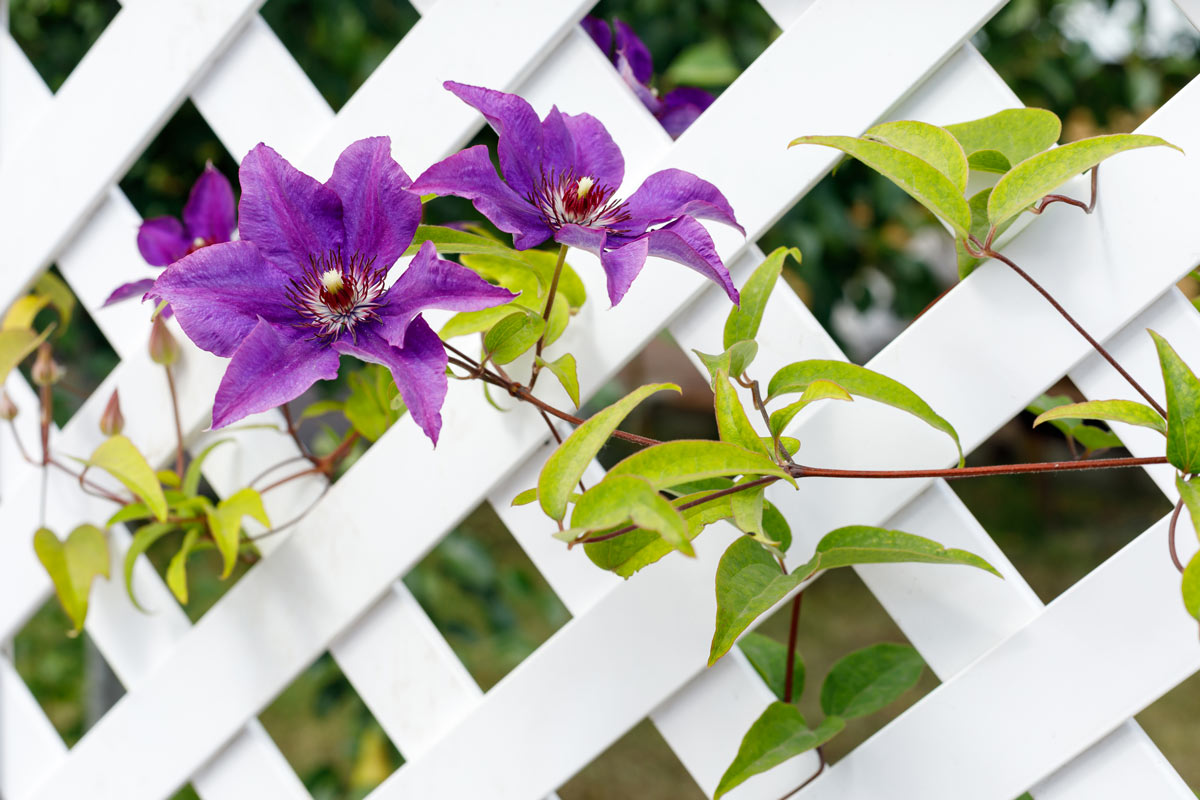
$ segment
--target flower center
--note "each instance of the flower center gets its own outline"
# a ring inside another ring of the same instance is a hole
[[[630,218],[623,201],[614,198],[615,187],[599,185],[592,176],[576,177],[572,170],[559,174],[543,175],[541,182],[533,188],[527,199],[538,208],[549,225],[556,230],[567,224],[575,224],[586,227],[619,230],[618,226]]]
[[[292,280],[286,292],[291,304],[299,313],[307,325],[314,328],[316,337],[324,339],[336,338],[348,329],[353,334],[356,324],[378,317],[379,300],[385,289],[386,269],[373,269],[374,258],[368,258],[358,253],[344,259],[341,252],[331,251],[320,256],[310,256],[310,262],[301,277]]]

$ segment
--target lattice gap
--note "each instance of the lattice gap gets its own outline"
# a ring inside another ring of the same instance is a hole
[[[52,91],[57,91],[62,84],[120,10],[119,0],[86,0],[82,2],[54,3],[43,0],[12,0],[8,5],[8,25],[13,36]]]
[[[637,797],[670,798],[674,800],[703,800],[706,796],[649,719],[643,719],[558,789],[558,795],[561,800],[606,800],[619,797]]]

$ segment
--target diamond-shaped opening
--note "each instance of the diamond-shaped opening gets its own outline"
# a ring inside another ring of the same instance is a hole
[[[642,800],[702,800],[705,796],[651,721],[646,719],[636,725],[560,788],[557,793],[562,800],[600,800],[619,797],[638,798]]]
[[[767,13],[757,2],[709,3],[698,9],[694,4],[633,0],[601,0],[590,12],[591,16],[610,24],[616,19],[628,25],[650,52],[652,62],[648,84],[662,102],[650,109],[668,132],[677,137],[705,106],[692,96],[670,95],[676,89],[700,90],[714,96],[720,94],[761,54],[780,31]],[[606,54],[615,64],[616,54],[610,50]]]
[[[991,477],[953,481],[949,483],[1043,601],[1050,602],[1171,510],[1171,504],[1141,468],[1130,468]],[[1001,428],[968,457],[968,465],[1000,464],[1024,462],[1065,461],[1084,455],[1085,448],[1077,444],[1073,454],[1065,436],[1049,424],[1032,428],[1033,414],[1024,412]],[[1083,400],[1082,394],[1066,378],[1046,393]],[[1098,453],[1104,458],[1129,456],[1125,448],[1115,447]]]
[[[34,328],[41,332],[53,323],[56,327],[50,339],[54,360],[66,369],[63,377],[53,388],[53,415],[55,424],[62,426],[71,418],[117,365],[119,357],[81,302],[76,298],[69,325],[63,326],[57,311],[51,307],[43,308],[34,319]],[[23,361],[21,370],[26,380],[31,380],[31,369],[35,358],[32,354]],[[74,294],[55,266],[48,271],[74,298]],[[34,442],[25,442],[26,447],[36,446]]]
[[[187,784],[174,795],[170,800],[200,800],[200,797],[191,784]]]
[[[817,581],[805,591],[797,639],[797,648],[805,668],[804,690],[798,704],[806,719],[813,725],[824,717],[819,701],[822,682],[833,665],[851,652],[883,642],[910,644],[903,633],[852,569],[837,569],[823,573]],[[824,746],[823,751],[829,762],[837,761],[939,685],[937,677],[926,667],[917,684],[892,704],[873,714],[850,720],[844,731]],[[790,627],[791,604],[787,603],[768,618],[757,628],[758,632],[786,644]]]
[[[51,597],[30,619],[14,638],[12,648],[14,667],[68,747],[72,746],[124,695],[124,689],[86,632],[76,636],[68,635],[74,628],[56,599]]]
[[[261,14],[334,110],[339,110],[415,24],[420,16],[408,2],[392,0],[325,0],[315,3],[298,0],[270,0],[261,8]]]
[[[1200,761],[1196,760],[1195,721],[1200,713],[1200,672],[1181,683],[1137,715],[1136,719],[1193,791],[1200,795]]]
[[[294,680],[259,716],[260,721],[314,798],[363,798],[404,762],[402,758],[381,727],[330,655],[326,652]]]
[[[1129,0],[1108,3],[1075,1],[1054,3],[1016,2],[1009,4],[980,30],[973,43],[1026,105],[1049,108],[1064,120],[1064,142],[1102,133],[1129,132],[1200,72],[1199,34],[1175,4]]]
[[[470,514],[433,549],[403,580],[481,688],[487,691],[568,621],[570,614],[488,503],[483,504]]]
[[[118,0],[12,0],[9,9],[9,28],[14,38],[51,90],[56,92],[121,8]]]

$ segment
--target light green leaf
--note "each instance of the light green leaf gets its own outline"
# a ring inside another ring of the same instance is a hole
[[[34,294],[30,294],[17,299],[5,314],[0,328],[6,331],[11,330],[32,330],[34,320],[38,312],[49,304],[49,298]]]
[[[511,506],[515,507],[525,505],[534,502],[537,498],[537,486],[523,491],[516,495],[511,502]]]
[[[1155,410],[1144,404],[1123,400],[1109,400],[1107,401],[1091,401],[1057,406],[1039,415],[1033,423],[1034,427],[1046,421],[1063,418],[1114,421],[1150,428],[1166,435],[1166,422]]]
[[[167,513],[167,503],[161,486],[154,471],[134,444],[123,435],[116,435],[109,438],[96,448],[88,460],[75,459],[90,466],[101,469],[109,473],[144,502],[158,520],[165,521]]]
[[[635,475],[648,481],[655,490],[661,490],[687,482],[706,478],[742,475],[776,476],[794,484],[794,480],[788,472],[763,455],[728,443],[703,440],[674,440],[645,448],[619,462],[610,469],[608,475]]]
[[[626,579],[646,566],[656,562],[675,549],[654,531],[639,529],[610,540],[584,545],[584,550],[589,559],[600,568],[612,571]],[[709,524],[730,517],[732,513],[728,496],[705,502],[685,509],[681,507],[710,495],[712,491],[704,491],[677,497],[672,503],[687,522],[687,537],[690,542]]]
[[[720,369],[714,380],[715,394],[714,398],[715,416],[721,441],[736,445],[750,451],[760,453],[768,458],[772,458],[772,448],[763,444],[762,439],[752,425],[737,393],[726,373]]]
[[[925,122],[904,120],[881,123],[866,131],[864,137],[882,142],[909,153],[931,165],[948,178],[957,188],[960,193],[965,191],[968,174],[967,156],[958,140],[946,129]]]
[[[54,533],[46,528],[40,528],[35,533],[33,543],[36,554],[52,581],[61,605],[74,624],[75,633],[82,630],[86,618],[89,594],[93,580],[97,575],[108,579],[110,562],[106,539],[102,531],[92,525],[84,524],[74,529],[65,541],[60,541]]]
[[[694,556],[694,551],[687,536],[687,523],[669,501],[657,492],[644,480],[631,476],[607,476],[604,480],[584,493],[576,503],[571,519],[571,528],[582,531],[602,531],[631,524],[659,535],[672,547],[690,556]]]
[[[569,263],[563,263],[556,294],[564,296],[573,310],[583,306],[586,300],[586,290],[582,281]],[[557,262],[557,253],[539,250],[518,251],[518,257],[536,272],[544,289],[548,291]]]
[[[627,395],[621,400],[596,414],[579,426],[548,459],[539,476],[538,487],[539,502],[547,515],[556,520],[562,520],[566,512],[567,499],[588,465],[623,420],[640,402],[653,393],[667,389],[681,391],[676,384],[662,383],[642,386]]]
[[[953,439],[959,454],[959,467],[964,463],[961,446],[957,433],[951,424],[933,411],[929,405],[911,390],[895,380],[860,366],[846,362],[827,360],[810,360],[793,363],[782,368],[772,377],[768,389],[768,401],[785,393],[804,392],[811,383],[817,380],[825,380],[835,383],[850,393],[886,404],[912,414]]]
[[[326,414],[343,412],[344,406],[344,402],[335,400],[323,400],[312,403],[303,410],[298,419],[297,423],[310,419],[319,417]]]
[[[798,265],[801,261],[801,252],[795,248],[779,247],[766,257],[747,279],[740,291],[740,304],[732,308],[726,320],[724,330],[723,345],[727,350],[740,341],[755,339],[760,325],[767,301],[781,274],[786,258],[790,253]],[[731,374],[740,375],[744,368]]]
[[[1163,373],[1166,392],[1168,419],[1166,456],[1170,463],[1185,473],[1200,473],[1200,383],[1193,372],[1182,360],[1171,346],[1158,334],[1151,330],[1150,334],[1155,342]]]
[[[403,255],[414,256],[425,241],[432,241],[440,255],[459,253],[487,253],[505,255],[515,252],[511,248],[496,239],[441,226],[419,225],[412,242]]]
[[[754,340],[743,340],[734,344],[723,353],[719,355],[710,355],[697,350],[693,350],[709,372],[711,380],[715,383],[718,372],[723,371],[733,376],[741,376],[753,361],[757,354],[758,346]]]
[[[51,333],[54,326],[50,326],[39,334],[29,329],[0,330],[0,382],[4,381],[10,372],[17,367],[24,358],[34,351]]]
[[[202,474],[202,468],[208,456],[220,445],[235,441],[231,438],[223,438],[215,441],[204,448],[189,464],[185,472],[181,487],[183,494],[189,497],[193,497],[197,495]]]
[[[1189,614],[1200,620],[1200,553],[1196,553],[1190,560],[1183,573],[1182,578],[1181,589],[1185,607]]]
[[[133,571],[138,557],[144,553],[159,539],[166,534],[179,528],[175,523],[163,522],[156,522],[141,526],[134,535],[125,556],[124,565],[124,577],[126,590],[131,601],[138,610],[146,614],[146,609],[142,607],[135,596],[132,586]]]
[[[837,717],[827,717],[814,729],[808,728],[799,710],[793,705],[778,701],[772,703],[753,724],[744,737],[734,760],[722,776],[713,797],[716,800],[751,777],[766,771],[793,757],[823,745],[844,728],[844,720]]]
[[[909,646],[891,643],[880,643],[851,653],[834,664],[823,683],[820,696],[821,707],[826,714],[851,719],[874,713],[892,702],[917,683],[924,668],[924,662],[915,649]]]
[[[868,140],[841,136],[805,136],[792,141],[788,147],[800,144],[820,144],[838,149],[854,157],[885,176],[953,228],[957,236],[967,236],[970,224],[970,211],[959,187],[935,167],[914,155],[886,144]]]
[[[347,379],[350,390],[343,407],[343,414],[357,432],[371,442],[377,441],[403,414],[403,406],[395,407],[392,401],[400,395],[390,372],[386,368],[376,364],[367,364],[349,373]]]
[[[1019,214],[1067,181],[1114,155],[1133,149],[1155,146],[1178,148],[1158,137],[1134,134],[1115,134],[1094,137],[1067,144],[1031,157],[1016,165],[997,182],[988,201],[988,217],[991,225],[996,226]]]
[[[269,529],[271,524],[266,512],[259,492],[247,486],[221,501],[207,513],[210,531],[223,559],[223,568],[222,579],[228,578],[235,566],[239,546],[242,518],[248,515]]]
[[[671,63],[664,73],[664,79],[669,85],[714,88],[723,88],[733,82],[742,71],[725,37],[717,36],[686,47]]]
[[[972,566],[1002,577],[998,571],[983,558],[964,550],[945,547],[929,539],[904,532],[868,526],[845,526],[829,533],[818,543],[813,560],[796,571],[812,566],[812,571],[858,564],[911,562],[937,564],[954,564]]]
[[[541,316],[529,309],[522,309],[510,314],[493,325],[484,337],[484,347],[493,362],[500,365],[509,363],[534,346],[545,330],[545,323]]]
[[[1083,446],[1087,454],[1103,449],[1122,446],[1121,440],[1114,434],[1096,426],[1072,419],[1051,419],[1047,421],[1063,434],[1069,441],[1078,443]],[[1039,415],[1051,409],[1072,404],[1074,399],[1064,395],[1040,395],[1026,409],[1035,415]]]
[[[117,524],[140,519],[147,519],[151,517],[152,513],[144,502],[134,502],[126,505],[119,509],[105,522],[105,529]]]
[[[742,637],[737,644],[755,670],[779,700],[784,700],[785,692],[787,652],[786,645],[762,634],[751,632]],[[793,698],[802,697],[805,681],[805,665],[798,652],[794,657]]]
[[[462,312],[453,315],[439,331],[439,336],[444,340],[466,335],[487,331],[499,322],[523,308],[531,308],[522,302],[518,299],[502,305],[476,311]]]
[[[181,486],[180,477],[172,470],[158,470],[155,474],[160,483],[165,487],[177,489]]]
[[[826,380],[819,379],[811,381],[805,388],[799,400],[770,414],[770,427],[773,433],[777,435],[783,432],[796,414],[813,402],[824,399],[831,399],[845,401],[853,401],[850,393],[836,383]]]
[[[556,294],[550,316],[546,323],[544,346],[548,346],[556,341],[565,330],[570,318],[570,310],[568,302],[564,295]]]
[[[763,516],[765,486],[741,491],[730,495],[730,505],[733,516],[733,522],[740,530],[756,539],[762,544],[777,547],[779,543],[768,540],[764,533]],[[745,483],[747,479],[743,479],[737,483]]]
[[[48,299],[49,303],[57,312],[59,316],[59,328],[60,333],[66,330],[71,321],[77,301],[72,291],[63,280],[50,271],[46,271],[39,277],[34,286],[35,293]]]
[[[985,243],[989,234],[990,226],[987,214],[987,206],[992,189],[987,188],[974,195],[969,202],[971,213],[971,235],[981,244]],[[973,256],[968,252],[962,238],[956,238],[955,243],[958,271],[960,280],[965,278],[981,264],[984,259]],[[1001,235],[1018,219],[1013,217],[997,226],[995,237]]]
[[[186,605],[188,601],[188,592],[186,568],[186,562],[197,543],[201,529],[193,526],[186,531],[180,550],[169,560],[166,576],[166,582],[172,593],[181,604]]]
[[[1033,108],[1017,108],[1004,110],[979,119],[945,126],[946,130],[956,137],[969,157],[973,169],[1005,173],[1014,165],[1044,151],[1056,143],[1061,132],[1061,124],[1057,116],[1048,110]]]
[[[578,408],[580,400],[579,393],[579,386],[576,368],[576,360],[572,354],[565,354],[551,363],[538,356],[535,360],[538,364],[547,369],[554,375],[567,393],[573,404]]]
[[[790,548],[792,541],[792,534],[789,523],[775,505],[768,501],[764,501],[763,520],[764,534],[770,540],[778,543],[779,551],[786,552]]]
[[[1200,538],[1200,486],[1192,481],[1185,481],[1182,477],[1177,475],[1176,480],[1177,489],[1188,511],[1198,538]]]

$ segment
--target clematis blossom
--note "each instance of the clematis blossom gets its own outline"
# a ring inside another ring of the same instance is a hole
[[[192,187],[183,210],[182,220],[169,216],[161,216],[145,220],[139,228],[137,239],[138,248],[144,260],[152,266],[164,267],[203,247],[231,241],[237,225],[234,195],[229,180],[209,162]],[[155,281],[149,278],[123,284],[115,289],[105,301],[105,306],[133,297],[142,297]],[[170,310],[164,308],[163,315],[170,316]]]
[[[390,287],[385,283],[390,269],[410,244],[422,213],[419,197],[410,191],[411,179],[390,156],[390,139],[381,137],[355,141],[339,156],[329,180],[323,184],[298,170],[263,143],[254,148],[241,163],[240,240],[201,248],[168,266],[148,294],[171,303],[182,330],[201,348],[230,360],[214,401],[214,429],[293,400],[316,382],[337,376],[341,354],[388,367],[413,418],[436,445],[441,425],[440,410],[447,392],[447,357],[440,339],[420,314],[424,309],[478,310],[508,302],[515,296],[456,264],[439,259],[432,243],[426,241],[407,268]]]
[[[622,154],[602,124],[589,114],[567,115],[553,107],[543,121],[522,97],[490,89],[448,82],[446,88],[482,113],[499,137],[497,146],[503,181],[495,170],[483,145],[468,148],[430,167],[412,184],[414,193],[453,195],[471,200],[476,209],[503,231],[513,234],[516,249],[533,248],[550,239],[597,254],[606,273],[609,298],[615,306],[622,298],[651,255],[683,264],[720,285],[735,304],[739,296],[708,232],[698,220],[711,219],[743,231],[725,197],[715,186],[688,172],[672,168],[652,174],[625,200],[615,196],[625,175]]]

